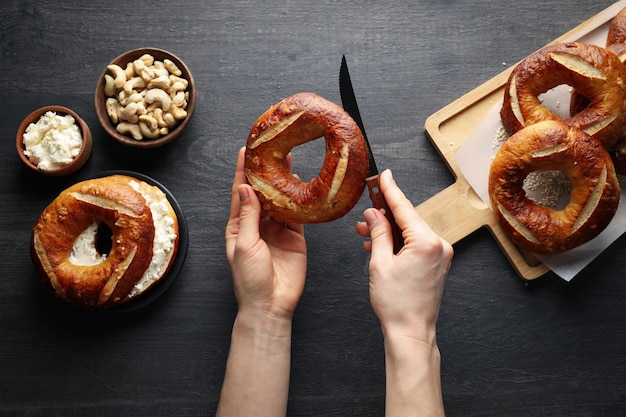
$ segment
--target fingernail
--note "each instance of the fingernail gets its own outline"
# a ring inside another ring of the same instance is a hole
[[[389,176],[389,179],[393,179],[393,175],[391,170],[389,169],[385,169],[382,174],[383,175]]]
[[[249,197],[248,192],[248,188],[244,186],[239,186],[238,189],[239,198],[241,202],[245,202]]]
[[[364,213],[364,217],[367,224],[369,226],[373,225],[376,221],[376,216],[375,212],[371,209],[367,209]]]

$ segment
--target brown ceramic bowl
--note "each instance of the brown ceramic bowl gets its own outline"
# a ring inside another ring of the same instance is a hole
[[[170,142],[179,136],[189,123],[195,109],[196,95],[195,83],[192,75],[185,63],[175,55],[162,49],[154,48],[138,48],[124,53],[113,60],[110,64],[115,64],[124,69],[128,63],[136,60],[145,54],[149,54],[153,56],[155,60],[163,62],[166,58],[170,60],[183,72],[180,76],[188,81],[188,85],[187,90],[189,94],[186,109],[188,115],[166,134],[154,139],[144,138],[140,140],[135,139],[129,134],[121,134],[116,129],[117,123],[113,123],[107,112],[106,105],[107,97],[104,90],[105,82],[105,74],[110,74],[109,70],[105,68],[99,78],[96,87],[94,101],[96,112],[101,125],[108,134],[121,143],[134,147],[143,148],[152,148],[160,146]]]
[[[49,176],[62,176],[70,174],[76,171],[83,166],[90,156],[92,148],[92,134],[87,124],[72,110],[62,106],[52,105],[39,108],[34,111],[25,118],[19,127],[16,137],[16,149],[21,159],[29,168]],[[45,113],[51,111],[61,116],[70,115],[74,118],[82,136],[83,144],[79,154],[74,159],[70,164],[60,168],[47,170],[43,170],[37,167],[24,153],[24,134],[26,130],[31,123],[36,123]]]

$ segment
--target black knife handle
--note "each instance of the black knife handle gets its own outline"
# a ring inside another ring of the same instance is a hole
[[[384,212],[385,216],[391,225],[394,249],[394,254],[398,253],[404,245],[404,240],[402,236],[402,232],[396,222],[392,212],[389,207],[380,188],[378,175],[374,175],[366,179],[369,195],[374,207]]]

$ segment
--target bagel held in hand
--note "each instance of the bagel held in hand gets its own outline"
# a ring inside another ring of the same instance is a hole
[[[299,93],[285,99],[271,107],[255,122],[248,136],[245,158],[245,175],[257,194],[264,210],[276,220],[291,223],[319,223],[334,220],[348,213],[358,201],[364,189],[369,162],[364,138],[355,122],[341,107],[312,93]],[[326,154],[319,176],[307,183],[292,175],[286,157],[294,147],[324,136],[326,143]]]
[[[61,299],[83,307],[96,308],[106,308],[127,302],[143,293],[161,279],[168,271],[177,251],[178,237],[178,221],[174,211],[163,192],[158,188],[131,177],[120,175],[115,175],[80,182],[63,191],[42,213],[33,229],[31,248],[32,259],[44,282],[50,286]],[[98,250],[99,230],[103,223],[111,230],[111,248],[107,255]]]
[[[597,141],[578,129],[571,128],[559,121],[544,121],[522,129],[507,140],[497,153],[491,166],[489,177],[489,191],[492,209],[503,229],[518,246],[533,252],[547,254],[559,253],[576,247],[594,238],[607,226],[617,210],[620,196],[620,189],[611,158],[606,149]],[[532,172],[540,170],[560,171],[570,179],[572,186],[570,201],[561,211],[537,204],[527,197],[523,187],[524,179]]]
[[[503,125],[509,136],[525,127],[544,120],[559,120],[570,126],[578,128],[598,140],[609,149],[626,133],[626,69],[618,57],[614,54],[601,47],[579,43],[562,43],[546,47],[529,56],[517,65],[511,74],[505,87],[504,101],[500,113]],[[540,102],[539,95],[562,84],[566,84],[574,88],[589,100],[589,105],[583,110],[563,120]]]

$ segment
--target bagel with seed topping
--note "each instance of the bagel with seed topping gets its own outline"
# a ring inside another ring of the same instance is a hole
[[[602,47],[580,43],[572,42],[552,45],[541,49],[520,62],[511,73],[506,83],[503,103],[500,114],[503,125],[509,136],[526,127],[543,120],[559,120],[572,127],[578,128],[598,140],[609,150],[626,132],[626,68],[615,54]],[[549,90],[563,84],[567,84],[585,97],[589,103],[583,110],[564,120],[542,104],[539,96]]]
[[[489,175],[489,193],[492,209],[500,225],[515,244],[527,250],[543,254],[555,254],[574,248],[594,238],[609,224],[617,209],[620,197],[620,189],[611,157],[602,144],[579,129],[572,128],[559,121],[548,120],[525,127],[510,137],[500,148],[491,165]],[[524,187],[524,181],[529,174],[541,170],[562,172],[570,180],[572,188],[568,204],[559,210],[536,203],[527,196]]]

